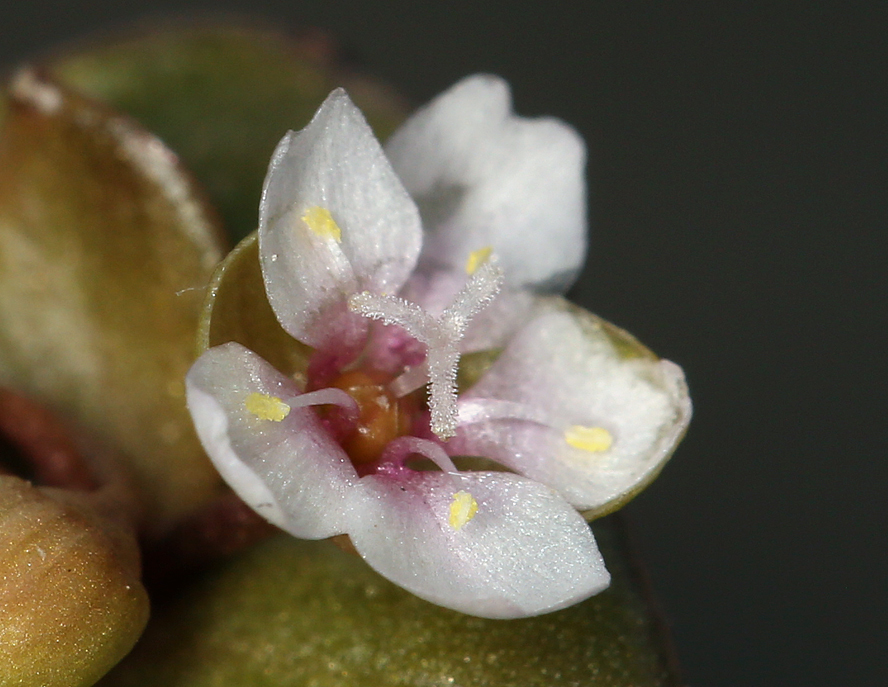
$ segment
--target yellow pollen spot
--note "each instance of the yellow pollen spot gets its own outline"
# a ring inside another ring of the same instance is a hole
[[[489,260],[492,254],[493,250],[492,246],[487,246],[471,252],[469,255],[465,268],[466,273],[470,275],[474,274],[481,266]]]
[[[264,420],[279,422],[286,418],[292,408],[279,398],[274,396],[255,392],[248,395],[244,403],[246,410],[258,418]]]
[[[450,510],[449,523],[452,528],[458,531],[470,521],[474,518],[478,510],[478,504],[474,497],[468,492],[464,491],[460,491],[453,494],[453,501],[450,506]]]
[[[609,431],[601,427],[589,427],[580,425],[576,425],[569,428],[565,433],[565,440],[571,446],[585,451],[594,453],[607,451],[611,446],[613,442],[613,437]]]
[[[341,243],[341,230],[333,218],[329,210],[319,206],[314,206],[309,208],[302,217],[302,219],[313,233],[323,238],[333,238],[337,243]]]

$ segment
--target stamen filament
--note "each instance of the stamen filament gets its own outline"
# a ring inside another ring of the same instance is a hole
[[[496,420],[515,420],[524,421],[551,427],[555,427],[560,424],[541,409],[533,407],[517,402],[482,398],[478,399],[461,399],[458,404],[458,423],[464,425]]]
[[[285,402],[293,409],[301,408],[319,405],[337,405],[345,411],[350,422],[356,422],[360,414],[357,402],[345,391],[334,387],[330,387],[288,398]]]
[[[425,363],[406,369],[403,373],[391,382],[388,386],[389,391],[393,394],[395,398],[401,398],[415,391],[428,383],[429,375],[428,367],[426,363]]]
[[[410,455],[417,454],[427,458],[437,465],[443,472],[453,475],[458,474],[458,470],[443,448],[432,441],[412,436],[403,436],[395,439],[389,443],[382,457],[383,461],[404,462]]]

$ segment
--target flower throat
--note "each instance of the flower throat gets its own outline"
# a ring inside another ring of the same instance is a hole
[[[316,404],[305,398],[321,392],[312,391],[300,398],[312,405],[333,403],[337,408],[318,409],[322,419],[358,469],[363,472],[380,460],[389,444],[397,438],[410,434],[425,434],[428,430],[416,425],[428,421],[431,432],[442,442],[454,436],[457,422],[456,383],[460,343],[472,318],[497,295],[503,280],[502,270],[490,260],[490,249],[483,249],[472,254],[467,265],[468,278],[449,306],[436,318],[416,304],[400,298],[366,292],[355,294],[348,301],[349,311],[390,326],[398,326],[426,348],[425,358],[420,364],[410,365],[394,347],[385,353],[403,358],[399,373],[390,374],[373,368],[369,361],[340,371],[326,385],[324,400],[319,397]],[[418,391],[428,384],[427,405]]]

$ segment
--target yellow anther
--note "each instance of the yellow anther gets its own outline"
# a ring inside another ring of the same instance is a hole
[[[474,497],[468,492],[464,491],[460,491],[453,494],[453,501],[450,506],[450,510],[449,523],[452,528],[458,531],[470,521],[474,518],[478,510],[478,504]]]
[[[493,250],[492,246],[487,246],[471,252],[469,255],[465,268],[466,273],[470,275],[474,274],[483,264],[489,260],[492,254]]]
[[[609,431],[601,427],[589,427],[580,425],[576,425],[569,428],[565,433],[565,440],[571,446],[589,452],[603,452],[608,450],[611,446],[613,442],[613,437]]]
[[[318,206],[314,206],[307,209],[302,219],[313,233],[321,237],[334,239],[337,243],[341,243],[341,230],[328,209]]]
[[[286,418],[291,409],[289,405],[283,402],[280,398],[270,395],[255,392],[248,395],[244,403],[246,410],[258,418],[264,420],[279,422]]]

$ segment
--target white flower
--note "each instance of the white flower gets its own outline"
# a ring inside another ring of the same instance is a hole
[[[272,158],[260,209],[260,255],[267,294],[279,322],[290,335],[315,349],[303,385],[281,374],[254,353],[233,342],[209,350],[195,364],[187,378],[189,406],[203,444],[223,476],[251,507],[296,537],[321,538],[347,533],[364,559],[381,574],[425,599],[469,614],[501,618],[533,615],[568,606],[605,588],[610,579],[582,511],[606,512],[650,481],[670,454],[689,420],[690,406],[680,368],[650,356],[625,354],[617,330],[551,294],[569,286],[585,255],[584,145],[571,128],[552,119],[525,120],[511,114],[507,85],[497,78],[478,76],[466,79],[415,114],[382,149],[344,90],[333,91],[306,129],[283,138]],[[457,395],[459,357],[471,351],[503,351],[478,381]],[[451,459],[476,455],[497,461],[513,472],[459,472]],[[440,469],[415,469],[419,457]]]

